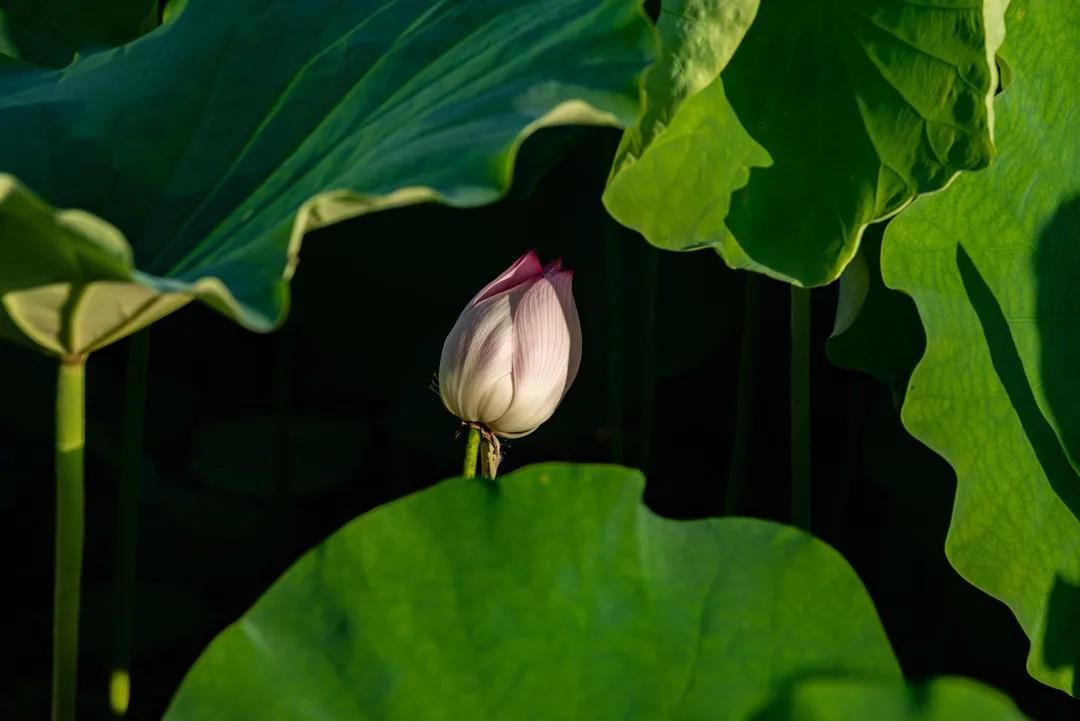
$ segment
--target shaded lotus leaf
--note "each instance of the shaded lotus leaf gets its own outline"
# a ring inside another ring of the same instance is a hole
[[[626,130],[617,151],[603,199],[608,211],[620,222],[642,233],[653,245],[670,250],[694,249],[731,241],[724,224],[729,211],[732,191],[747,184],[750,168],[772,164],[768,153],[748,135],[727,99],[720,76],[757,13],[759,0],[673,0],[665,2],[657,26],[661,36],[662,58],[646,73],[644,85],[645,109],[638,124]]]
[[[115,341],[196,298],[255,330],[273,329],[288,309],[288,289],[305,232],[351,216],[427,200],[470,207],[496,200],[510,184],[515,153],[525,137],[542,126],[582,123],[626,124],[635,121],[639,107],[637,80],[653,54],[652,30],[634,0],[572,0],[556,3],[529,0],[440,3],[424,0],[337,3],[327,0],[277,2],[193,0],[171,8],[167,24],[128,45],[94,54],[55,72],[17,64],[0,67],[0,200],[0,335],[32,342],[54,355],[82,355]]]
[[[865,226],[897,212],[916,195],[944,188],[960,171],[986,167],[994,153],[992,97],[998,83],[994,55],[1004,36],[1004,0],[972,3],[961,0],[921,3],[893,0],[806,2],[791,0],[759,4],[751,1],[669,0],[659,20],[664,58],[646,77],[646,112],[640,126],[628,130],[605,194],[605,205],[618,221],[641,232],[654,245],[675,251],[715,246],[730,266],[755,270],[803,286],[821,285],[835,280],[855,255]]]
[[[1032,642],[1026,666],[1036,679],[1076,695],[1080,647],[1080,378],[1080,294],[1080,136],[1067,109],[1080,104],[1080,7],[1075,3],[1039,3],[1017,0],[1008,9],[1009,36],[1001,52],[1013,78],[997,101],[1000,155],[986,171],[960,177],[949,192],[920,200],[891,223],[885,235],[881,265],[885,283],[913,297],[926,332],[927,351],[911,376],[902,415],[906,429],[949,461],[957,475],[957,493],[946,549],[950,562],[969,582],[1007,604]]]

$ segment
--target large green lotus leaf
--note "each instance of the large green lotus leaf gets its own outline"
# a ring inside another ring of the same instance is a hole
[[[756,721],[1022,721],[1026,718],[1004,694],[971,680],[955,677],[942,677],[923,684],[904,685],[845,678],[814,678],[798,682],[774,707]]]
[[[848,564],[831,548],[796,529],[750,518],[680,522],[659,517],[643,506],[641,474],[614,466],[530,466],[497,481],[453,479],[357,518],[296,563],[240,620],[215,639],[186,677],[166,716],[167,721],[343,719],[588,719],[592,720],[749,719],[783,686],[811,673],[859,674],[888,681],[899,680],[898,667],[869,597]]]
[[[34,64],[55,67],[67,65],[78,54],[119,45],[134,39],[157,25],[157,0],[17,0],[4,0],[0,5],[0,54]]]
[[[726,237],[723,224],[728,213],[732,191],[746,184],[750,168],[770,164],[769,154],[746,133],[726,98],[720,75],[746,33],[758,10],[758,0],[671,0],[665,1],[657,24],[662,46],[661,58],[646,75],[644,85],[645,109],[639,122],[624,132],[602,200],[614,218],[643,234],[653,245],[670,250],[685,250],[717,244]]]
[[[171,10],[168,23],[131,44],[92,55],[56,72],[10,64],[0,75],[0,170],[11,175],[0,178],[0,296],[7,317],[0,322],[0,334],[32,340],[54,354],[85,354],[145,325],[195,296],[256,331],[274,328],[287,309],[287,283],[295,269],[303,232],[357,214],[431,199],[463,207],[491,202],[507,189],[517,148],[526,136],[541,126],[574,123],[631,123],[639,113],[638,78],[652,56],[653,33],[635,0],[473,0],[469,2],[288,0],[280,2],[192,0]]]
[[[972,584],[1008,604],[1032,642],[1027,668],[1039,680],[1075,694],[1080,652],[1080,482],[1076,461],[1080,456],[1080,183],[1080,140],[1074,110],[1080,103],[1080,3],[1040,3],[1016,0],[1009,11],[1009,37],[1001,53],[1014,77],[997,102],[1000,155],[987,171],[961,177],[947,193],[918,202],[891,223],[883,246],[882,269],[886,283],[913,296],[926,331],[927,350],[911,378],[903,411],[904,424],[917,437],[946,458],[956,471],[959,486],[946,549],[951,562]]]
[[[998,81],[994,55],[1004,35],[1003,12],[1008,0],[912,2],[897,0],[776,1],[763,4],[747,31],[741,13],[718,13],[711,3],[676,0],[660,21],[702,27],[698,32],[664,33],[664,54],[680,71],[713,79],[687,99],[665,87],[656,73],[649,74],[646,105],[672,106],[669,122],[651,131],[630,130],[604,198],[610,213],[660,247],[681,251],[714,245],[732,267],[750,268],[799,285],[821,285],[836,279],[857,251],[864,227],[899,210],[917,194],[944,188],[959,171],[985,167],[994,153],[992,99]],[[731,56],[732,40],[745,31],[745,37]]]

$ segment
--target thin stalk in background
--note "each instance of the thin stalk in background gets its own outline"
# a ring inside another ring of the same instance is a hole
[[[791,478],[791,515],[793,524],[809,532],[811,520],[811,447],[810,406],[810,361],[809,356],[810,334],[810,290],[791,285],[790,326],[791,339],[790,372]]]
[[[470,424],[466,444],[463,468],[463,476],[466,478],[475,478],[480,445],[481,437],[480,429]]]
[[[133,626],[135,603],[139,484],[150,348],[150,330],[144,329],[129,339],[123,422],[122,455],[117,497],[113,587],[113,654],[109,685],[109,697],[111,712],[117,717],[126,717],[130,703]]]
[[[748,271],[745,275],[744,301],[738,374],[736,380],[736,408],[732,447],[723,507],[724,515],[734,515],[740,512],[744,498],[746,481],[749,473],[750,441],[753,424],[754,396],[757,383],[760,327],[760,309],[763,279],[754,273]]]
[[[656,308],[658,297],[658,259],[659,251],[651,245],[645,245],[645,254],[642,261],[642,284],[640,317],[641,321],[640,346],[642,370],[640,408],[640,421],[638,447],[639,452],[638,467],[648,476],[650,467],[654,425],[656,366]]]
[[[76,710],[78,639],[81,578],[84,530],[85,358],[65,358],[60,362],[56,397],[56,425],[55,432],[56,454],[56,514],[54,584],[52,697],[51,715],[52,721],[73,721]]]
[[[623,228],[605,214],[605,230],[607,316],[606,320],[607,338],[607,387],[611,461],[617,464],[625,464],[626,459],[625,444],[624,410],[623,324],[624,320],[622,245],[629,240],[619,236],[625,234]]]

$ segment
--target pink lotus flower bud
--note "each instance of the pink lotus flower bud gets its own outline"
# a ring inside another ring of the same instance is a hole
[[[463,420],[482,424],[499,436],[509,439],[528,435],[552,415],[576,376],[580,364],[581,334],[578,315],[572,292],[572,271],[562,269],[559,259],[543,267],[531,250],[485,287],[466,306],[443,345],[439,371],[439,391],[446,409]]]

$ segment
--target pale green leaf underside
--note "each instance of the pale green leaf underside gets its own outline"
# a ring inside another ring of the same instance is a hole
[[[657,25],[663,47],[660,60],[645,76],[644,88],[645,108],[640,122],[624,131],[602,200],[614,218],[644,235],[653,245],[670,250],[686,250],[732,242],[724,229],[733,190],[748,183],[750,168],[771,164],[768,154],[746,132],[727,100],[720,75],[749,28],[758,10],[758,0],[671,0],[664,3]]]
[[[429,719],[567,719],[660,721],[678,719],[745,720],[758,711],[786,684],[811,673],[854,674],[896,683],[900,672],[868,596],[848,564],[829,547],[793,528],[748,518],[679,522],[655,516],[641,504],[641,475],[618,467],[545,465],[514,472],[497,481],[454,479],[360,517],[300,560],[235,624],[217,638],[190,671],[166,716],[166,721],[365,719],[423,721]]]
[[[1080,3],[1044,3],[1016,0],[1009,11],[1008,39],[1001,53],[1013,73],[1012,82],[996,102],[1001,153],[987,171],[962,177],[947,193],[920,201],[889,225],[881,265],[886,283],[913,296],[927,334],[927,350],[910,381],[902,417],[908,430],[951,462],[959,481],[947,547],[950,561],[967,580],[1009,605],[1032,642],[1027,668],[1040,681],[1076,694],[1080,647],[1080,477],[1076,461],[1080,456],[1080,205],[1080,141],[1074,109],[1080,104]]]
[[[0,267],[34,265],[33,285],[20,275],[0,286],[5,308],[14,302],[17,315],[0,320],[0,331],[65,354],[89,352],[197,297],[252,329],[267,330],[279,323],[287,307],[287,287],[305,230],[387,207],[432,200],[465,207],[490,202],[507,189],[517,148],[528,134],[548,124],[633,122],[638,112],[637,80],[652,55],[653,35],[635,0],[514,0],[350,2],[327,0],[235,1],[189,0],[170,22],[130,45],[90,56],[58,72],[8,66],[0,74],[0,171],[19,178],[0,181],[0,222],[27,230],[0,242]],[[74,276],[65,258],[71,234],[118,257],[104,264],[80,261]],[[76,208],[93,215],[72,229],[54,208]],[[90,285],[91,297],[74,303],[80,285]]]
[[[678,114],[683,103],[711,85],[731,58],[756,14],[759,0],[670,0],[663,5],[657,27],[663,51],[660,58],[645,75],[644,84],[645,107],[639,122],[626,129],[614,161],[611,175],[613,180],[625,168],[631,167],[657,139],[663,136]],[[708,107],[719,106],[721,102],[717,98]]]
[[[993,154],[992,96],[997,84],[994,54],[1002,39],[1005,0],[913,2],[906,0],[836,0],[812,3],[780,0],[764,4],[720,76],[689,100],[680,99],[669,123],[642,143],[631,129],[624,144],[641,146],[617,160],[604,202],[619,221],[642,232],[652,244],[675,251],[716,246],[730,266],[751,269],[800,285],[820,285],[836,279],[854,255],[866,224],[893,214],[917,194],[941,189],[960,171],[985,167]],[[717,70],[715,59],[668,42],[663,53],[678,56],[683,64]],[[732,23],[719,46],[725,47],[746,28]],[[670,103],[669,93],[653,89],[646,103]]]

